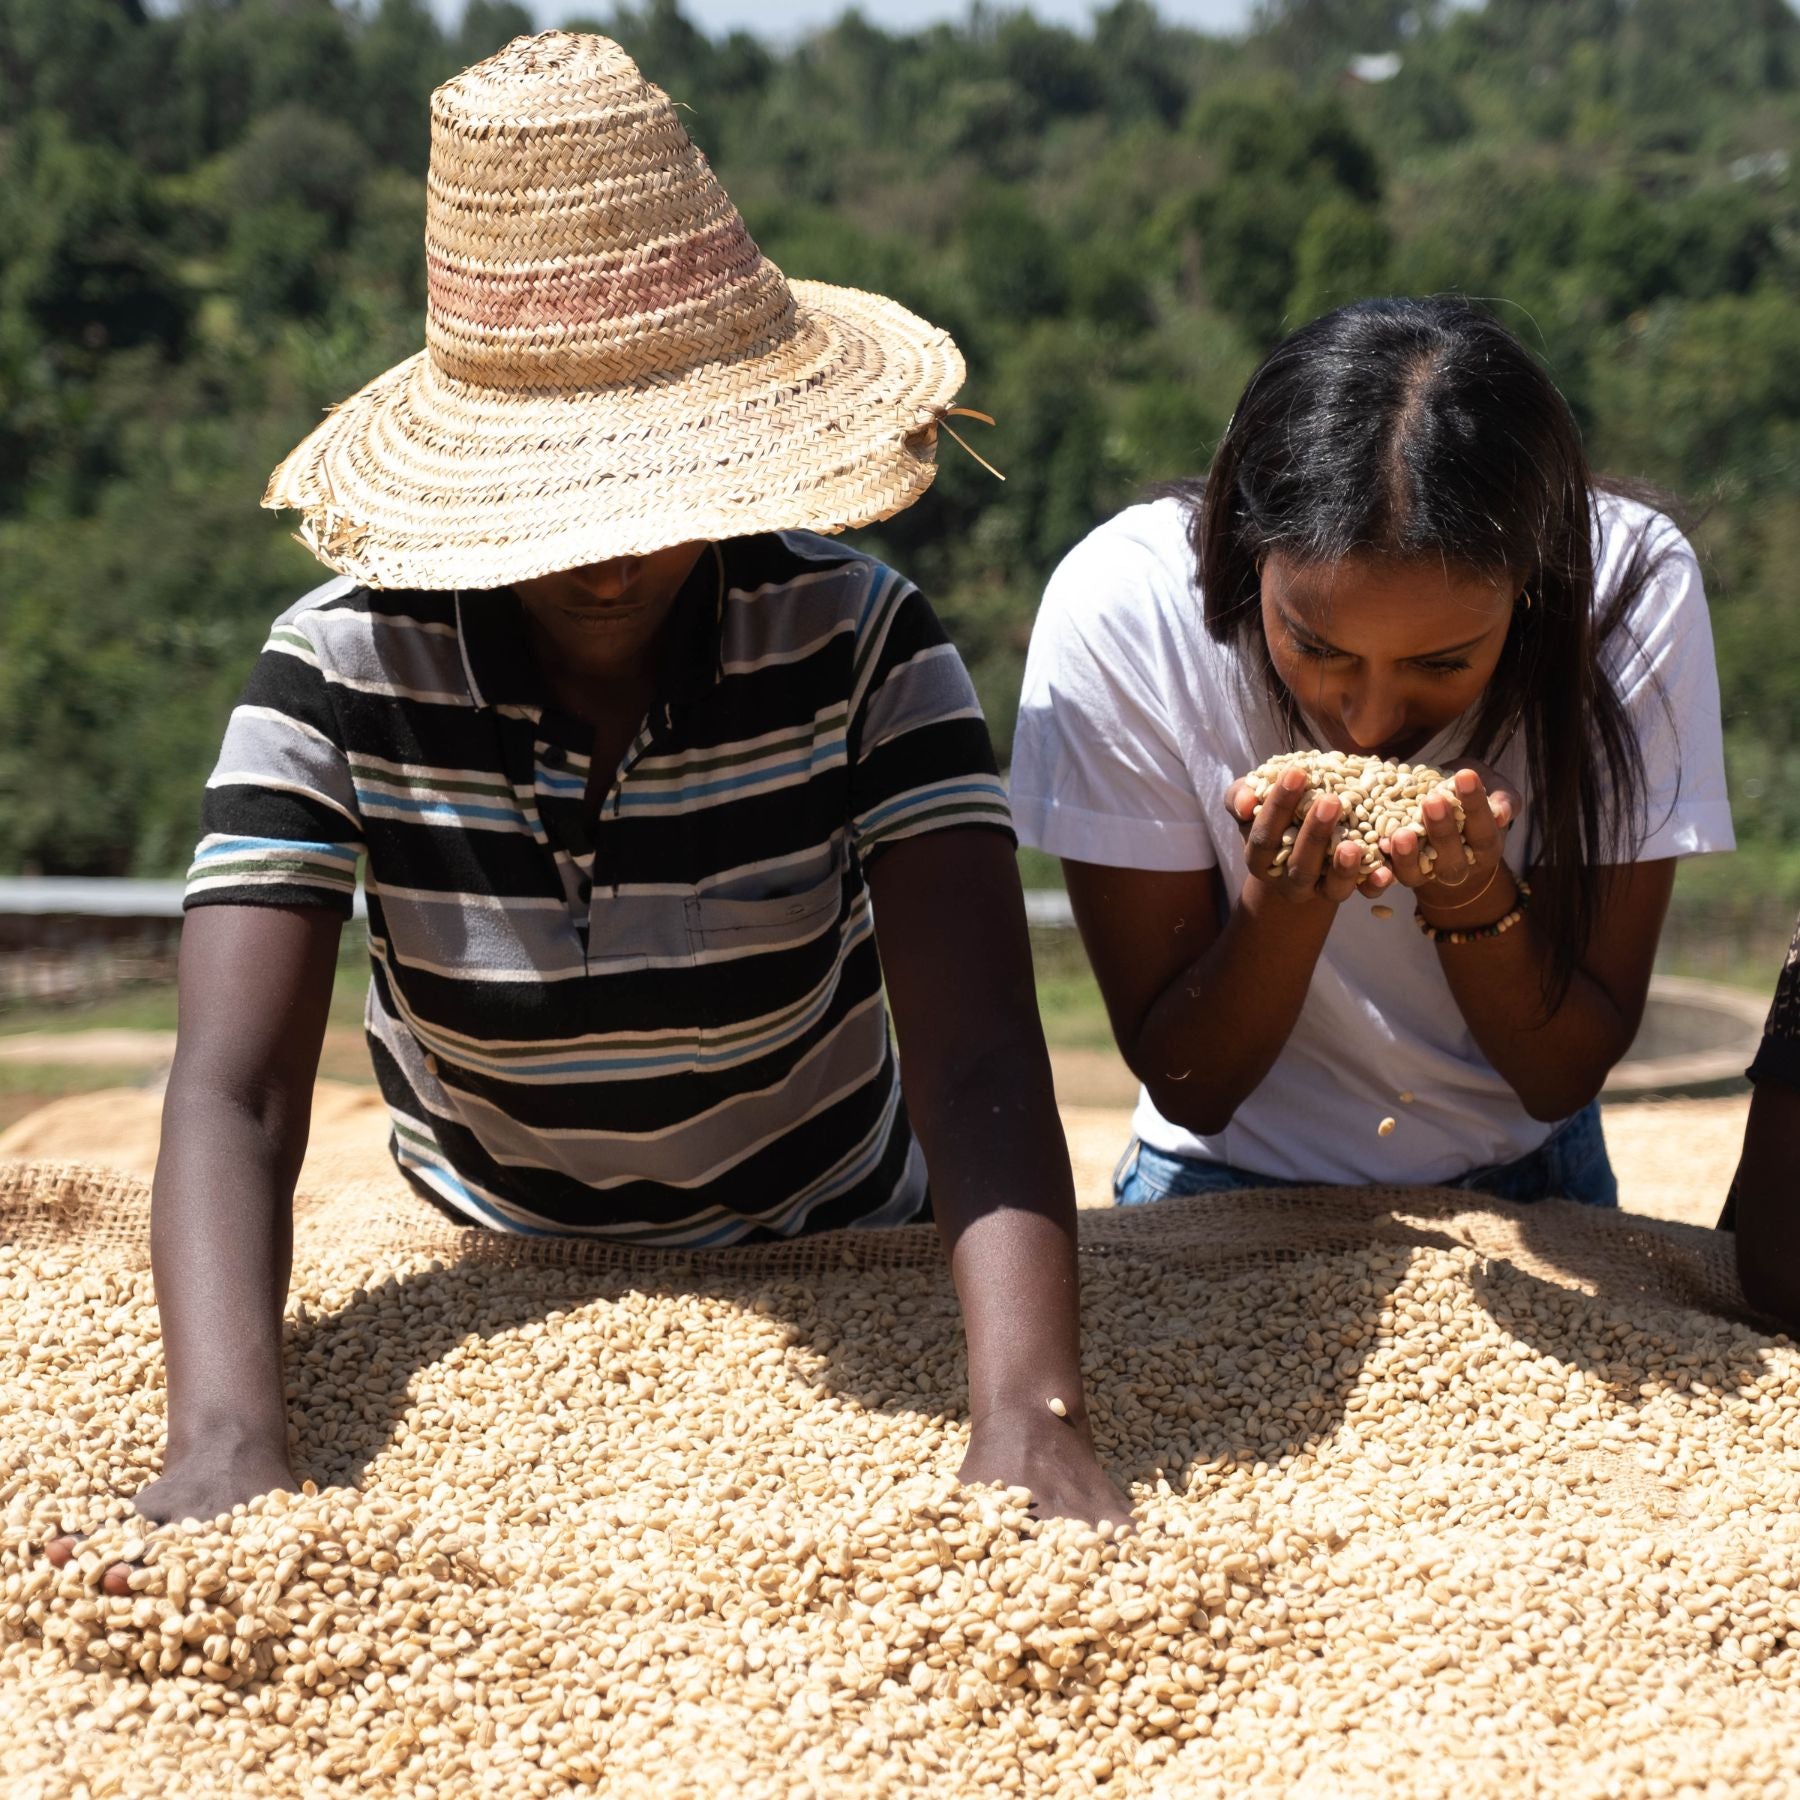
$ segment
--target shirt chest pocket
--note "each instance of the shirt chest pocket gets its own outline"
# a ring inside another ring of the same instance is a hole
[[[788,892],[759,897],[696,897],[688,901],[703,1039],[714,1051],[728,1045],[734,1061],[748,1055],[791,1054],[830,1002],[840,948],[839,920],[843,904],[843,876],[835,871],[827,878]]]
[[[843,902],[842,875],[834,869],[826,878],[797,890],[760,896],[692,896],[687,902],[690,940],[698,958],[710,962],[802,949],[809,944],[823,945],[829,955],[834,946],[834,926]]]

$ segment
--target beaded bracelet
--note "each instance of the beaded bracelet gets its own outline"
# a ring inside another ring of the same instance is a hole
[[[1488,925],[1466,929],[1449,929],[1434,927],[1419,913],[1415,912],[1414,921],[1421,933],[1435,944],[1463,944],[1500,936],[1517,924],[1529,909],[1531,889],[1528,881],[1518,880],[1516,886],[1516,898],[1514,908]]]

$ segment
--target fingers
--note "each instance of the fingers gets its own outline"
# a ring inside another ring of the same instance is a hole
[[[1457,889],[1504,859],[1505,834],[1516,816],[1517,802],[1493,774],[1467,766],[1421,802],[1418,824],[1404,825],[1380,841],[1383,864],[1365,871],[1356,852],[1333,842],[1342,836],[1343,803],[1337,795],[1317,792],[1303,814],[1299,810],[1307,790],[1305,775],[1298,768],[1285,769],[1259,806],[1247,780],[1234,781],[1226,792],[1226,805],[1245,832],[1247,866],[1251,874],[1296,901],[1319,897],[1335,904],[1357,891],[1372,899],[1395,887]]]
[[[1283,873],[1290,888],[1296,895],[1311,894],[1330,864],[1333,835],[1342,813],[1342,803],[1334,796],[1324,795],[1316,800],[1300,824]]]
[[[1378,898],[1396,886],[1398,879],[1390,863],[1385,860],[1368,869],[1359,858],[1357,870],[1358,882],[1357,891],[1371,899]]]
[[[1406,825],[1381,841],[1381,846],[1388,859],[1395,882],[1404,888],[1417,889],[1431,878],[1423,871],[1420,852],[1424,839],[1415,828]]]
[[[1344,842],[1337,846],[1325,871],[1320,885],[1322,897],[1334,904],[1340,904],[1356,891],[1362,875],[1362,853],[1354,843]]]
[[[1433,879],[1441,886],[1454,888],[1466,881],[1474,868],[1452,802],[1440,792],[1426,795],[1421,807],[1427,838],[1435,857],[1431,873]],[[1481,791],[1477,780],[1476,791]]]
[[[1305,776],[1297,769],[1285,772],[1270,794],[1256,809],[1246,837],[1246,861],[1251,872],[1262,879],[1273,879],[1278,872],[1276,860],[1305,786]],[[1255,798],[1247,784],[1239,782],[1228,793],[1228,804],[1235,797],[1240,808],[1245,797]]]
[[[1464,775],[1472,775],[1487,799],[1496,820],[1503,830],[1516,819],[1518,811],[1517,797],[1507,785],[1508,777],[1490,765],[1471,759],[1458,764],[1454,778],[1459,796],[1466,799],[1474,790],[1466,785]]]
[[[1284,897],[1297,902],[1320,898],[1337,905],[1358,890],[1372,899],[1391,889],[1400,877],[1387,865],[1365,870],[1361,846],[1343,840],[1344,803],[1337,794],[1317,793],[1302,816],[1298,811],[1308,784],[1301,769],[1286,769],[1258,807],[1248,783],[1240,780],[1226,790],[1226,805],[1240,825],[1246,825],[1247,809],[1255,809],[1245,831],[1246,867],[1254,877],[1277,887]],[[1425,878],[1417,872],[1415,852],[1415,884]]]
[[[1459,768],[1452,783],[1463,817],[1459,826],[1454,805],[1440,792],[1427,796],[1421,807],[1424,832],[1410,826],[1400,828],[1380,843],[1400,885],[1413,890],[1429,884],[1452,890],[1504,859],[1506,833],[1517,816],[1517,802],[1510,792],[1497,786],[1490,789],[1474,767]],[[1429,842],[1435,861],[1429,873],[1422,868],[1421,847]]]
[[[45,1559],[55,1568],[65,1568],[75,1555],[82,1538],[78,1535],[66,1535],[46,1543],[44,1551]],[[101,1581],[102,1590],[111,1597],[129,1596],[132,1565],[121,1563],[112,1565],[104,1571]]]
[[[1511,797],[1502,790],[1490,796],[1475,771],[1464,768],[1454,776],[1455,789],[1464,809],[1463,835],[1470,850],[1481,863],[1497,862],[1503,852],[1503,833],[1511,818]]]
[[[1298,902],[1320,897],[1337,905],[1359,889],[1373,898],[1391,887],[1395,878],[1390,870],[1380,867],[1365,873],[1358,845],[1341,840],[1343,802],[1335,795],[1319,795],[1295,827],[1292,817],[1305,784],[1298,770],[1286,772],[1277,787],[1262,804],[1246,839],[1246,861],[1252,874],[1279,887],[1285,897]],[[1294,841],[1283,850],[1283,837],[1292,829]]]

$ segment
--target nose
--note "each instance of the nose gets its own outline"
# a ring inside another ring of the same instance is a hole
[[[588,565],[572,573],[577,584],[596,597],[610,599],[617,598],[632,584],[638,572],[641,559],[633,557],[625,557]]]
[[[1340,713],[1345,733],[1360,752],[1371,752],[1399,737],[1406,727],[1406,712],[1402,696],[1394,689],[1365,682],[1345,693]]]

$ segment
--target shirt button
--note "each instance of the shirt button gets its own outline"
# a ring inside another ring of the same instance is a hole
[[[424,1058],[424,1066],[427,1073],[435,1077],[439,1073],[440,1063],[434,1054],[427,1053]]]
[[[544,766],[553,769],[563,768],[567,760],[567,754],[561,746],[554,744],[547,744],[544,749],[540,759]]]

